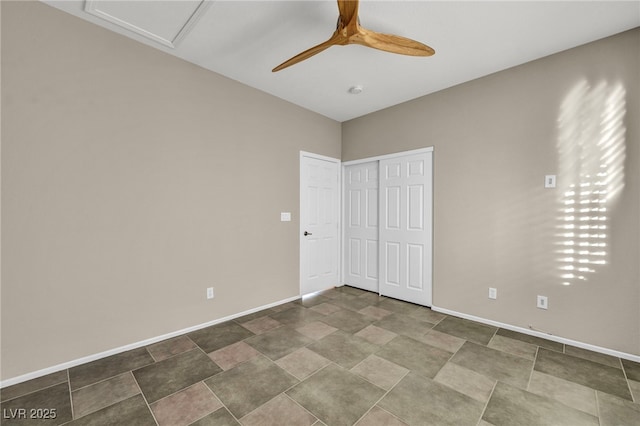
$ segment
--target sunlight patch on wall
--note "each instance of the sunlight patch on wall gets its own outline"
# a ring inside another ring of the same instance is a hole
[[[561,282],[565,285],[587,280],[589,275],[597,272],[598,268],[608,263],[609,223],[611,204],[624,188],[625,134],[624,118],[626,111],[624,86],[601,82],[595,86],[583,79],[575,86],[562,103],[559,117],[557,146],[559,157],[558,183],[560,211],[558,227],[558,257]]]

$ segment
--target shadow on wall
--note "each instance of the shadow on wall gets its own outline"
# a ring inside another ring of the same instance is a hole
[[[609,229],[608,224],[612,204],[624,187],[625,136],[624,116],[626,112],[624,87],[619,83],[600,82],[595,86],[583,79],[571,90],[562,103],[559,117],[557,146],[559,157],[558,188],[560,211],[557,225],[559,273],[560,281],[564,286],[587,280],[589,275],[595,273],[608,262]]]

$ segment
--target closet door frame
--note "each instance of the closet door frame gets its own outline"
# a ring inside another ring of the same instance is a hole
[[[342,213],[341,252],[345,254],[346,244],[345,240],[346,208],[347,196],[345,188],[346,186],[346,167],[353,165],[362,163],[377,162],[384,160],[416,154],[425,153],[432,153],[432,172],[435,164],[434,147],[427,147],[414,150],[405,151],[383,155],[342,162],[342,181],[341,185],[342,199]],[[427,260],[429,266],[430,276],[428,280],[430,288],[431,297],[429,297],[429,302],[427,306],[432,306],[433,282],[433,174],[431,180],[432,189],[431,193],[432,199],[430,205],[431,208],[429,221],[427,223],[430,230],[431,241],[427,242],[431,245],[430,256]],[[345,283],[347,263],[343,260],[341,263],[341,282]],[[380,287],[378,281],[378,294],[380,294]],[[380,172],[380,167],[377,168]],[[380,280],[379,273],[378,280]]]

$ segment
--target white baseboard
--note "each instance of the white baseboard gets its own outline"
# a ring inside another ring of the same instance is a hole
[[[629,360],[636,362],[640,362],[640,356],[626,353],[573,340],[546,333],[495,321],[458,312],[444,308],[432,306],[431,309],[438,312],[470,320],[497,327],[510,330],[560,343],[566,344],[595,352],[601,353],[612,356]]]
[[[87,356],[26,374],[0,381],[0,389],[44,376],[53,373],[70,368],[93,361],[152,344],[198,330],[256,312],[286,303],[300,299],[300,295],[285,299],[245,311],[173,332],[105,351]]]
[[[74,360],[5,380],[0,382],[0,389],[83,364],[134,349],[150,345],[155,343],[227,321],[262,310],[300,299],[300,295],[292,297],[235,314],[190,327],[123,346]],[[581,342],[537,331],[466,314],[433,305],[431,309],[438,312],[521,333],[601,353],[633,361],[640,362],[640,356],[630,354]]]

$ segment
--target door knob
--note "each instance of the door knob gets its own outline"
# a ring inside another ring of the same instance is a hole
[[[306,231],[304,232],[304,236],[312,235],[313,234]]]

